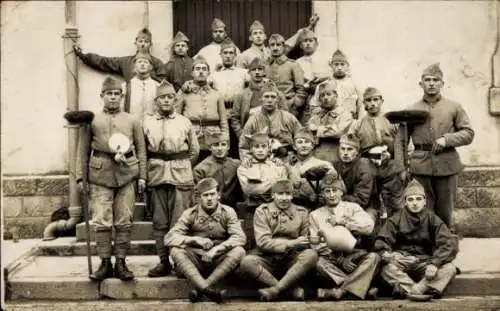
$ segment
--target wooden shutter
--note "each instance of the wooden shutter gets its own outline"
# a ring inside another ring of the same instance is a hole
[[[173,5],[174,27],[174,34],[178,31],[183,31],[191,40],[190,55],[194,55],[204,46],[211,42],[211,25],[213,18],[217,17],[227,25],[229,36],[242,51],[250,47],[248,28],[254,20],[260,20],[266,29],[267,36],[273,33],[280,33],[286,38],[290,37],[300,28],[307,26],[312,10],[312,0],[174,0]]]

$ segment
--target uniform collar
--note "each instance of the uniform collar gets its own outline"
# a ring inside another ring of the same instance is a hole
[[[197,207],[198,217],[206,219],[213,219],[217,221],[220,221],[222,214],[222,208],[220,203],[219,202],[214,212],[210,214],[209,214],[202,208],[200,204],[197,205]]]
[[[270,211],[273,218],[277,218],[280,214],[283,215],[284,215],[290,219],[293,219],[295,208],[294,204],[293,203],[286,209],[281,209],[273,202],[272,202],[268,204],[268,207]]]
[[[288,57],[284,54],[276,58],[272,57],[269,58],[269,64],[271,65],[275,63],[278,65],[281,65],[285,63],[288,59]]]
[[[228,67],[223,66],[217,71],[228,71],[228,70],[232,71],[236,69],[237,68],[233,65],[234,66]]]
[[[104,106],[103,108],[103,112],[107,114],[111,114],[112,115],[117,114],[122,111],[121,110],[119,106],[117,109],[110,109]]]
[[[168,116],[165,116],[157,112],[156,112],[155,116],[157,120],[168,119],[175,119],[177,117],[177,113],[174,111],[173,113]]]
[[[439,102],[442,98],[442,95],[440,94],[434,97],[429,96],[425,94],[423,96],[423,101],[430,104],[434,104]]]

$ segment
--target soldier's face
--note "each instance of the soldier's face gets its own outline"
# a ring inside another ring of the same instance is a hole
[[[333,72],[333,76],[338,79],[341,79],[345,77],[349,66],[346,62],[342,61],[334,61],[336,62],[332,62],[331,65]]]
[[[288,208],[291,204],[293,196],[291,192],[283,191],[279,191],[281,192],[274,192],[273,194],[273,198],[276,205],[280,208],[285,209],[283,208]]]
[[[375,96],[373,97],[369,97],[364,99],[363,104],[364,104],[364,108],[370,116],[371,115],[377,115],[380,111],[381,106],[383,102],[383,99],[379,96]]]
[[[319,99],[321,107],[326,110],[334,109],[337,105],[337,98],[338,96],[337,91],[329,87],[325,89],[319,94]]]
[[[230,47],[232,48],[227,48],[223,50],[221,50],[221,57],[223,65],[229,67],[235,64],[236,51],[234,47]]]
[[[122,90],[108,90],[100,94],[103,100],[104,104],[104,106],[108,109],[112,109],[110,110],[118,109],[120,106],[121,100],[123,96]]]
[[[263,77],[264,79],[266,75],[265,70],[263,67],[258,67],[250,70],[250,74],[252,81],[257,82],[259,82],[263,80]]]
[[[136,60],[134,66],[135,72],[142,74],[145,74],[151,71],[152,69],[152,64],[146,59],[141,58]]]
[[[405,197],[405,204],[408,210],[412,213],[418,213],[422,211],[425,208],[426,204],[426,199],[424,196],[420,195],[410,195]]]
[[[302,138],[296,138],[294,142],[294,148],[299,155],[304,156],[310,155],[313,149],[314,149],[314,145],[312,141],[308,139]]]
[[[284,52],[284,44],[283,42],[279,42],[275,40],[270,40],[269,43],[269,48],[271,52],[271,55],[275,57],[281,56]]]
[[[156,99],[157,105],[158,108],[160,113],[168,115],[172,113],[174,111],[175,105],[175,94],[163,94]]]
[[[138,37],[135,42],[135,44],[137,48],[138,51],[141,52],[148,53],[151,46],[151,42],[148,38],[142,37]]]
[[[316,51],[317,47],[317,43],[315,39],[313,38],[306,38],[300,43],[300,47],[306,55],[310,55],[314,53]]]
[[[269,148],[269,144],[267,143],[253,143],[250,150],[254,158],[259,161],[265,161],[268,157],[270,151]]]
[[[339,147],[339,152],[340,160],[344,163],[351,163],[357,157],[358,153],[358,149],[350,145],[345,144],[341,143]]]
[[[436,76],[427,75],[423,77],[419,83],[423,90],[426,95],[430,95],[432,96],[439,95],[444,84],[443,80]]]
[[[229,149],[229,145],[227,141],[220,141],[222,142],[217,142],[210,145],[209,148],[212,154],[215,158],[217,158],[221,159],[226,157],[228,153]]]
[[[257,46],[260,46],[264,44],[267,37],[263,29],[256,29],[254,30],[253,30],[249,38],[252,43]]]
[[[276,110],[278,103],[279,97],[278,99],[278,94],[274,92],[266,92],[264,93],[263,93],[261,98],[262,104],[262,109],[267,112],[273,112]]]
[[[343,194],[341,190],[334,188],[325,188],[323,191],[323,196],[325,200],[325,203],[329,206],[337,206],[340,202]]]
[[[213,30],[212,31],[213,42],[214,41],[217,43],[219,43],[223,41],[227,36],[227,34],[224,27],[220,27]]]
[[[192,74],[195,81],[207,81],[208,77],[210,73],[208,65],[206,64],[200,63],[202,64],[196,64],[193,68]]]
[[[216,208],[220,197],[218,192],[216,188],[211,190],[207,191],[200,194],[200,202],[201,206],[205,211],[210,212],[214,211]]]
[[[187,43],[183,41],[184,42],[179,42],[174,45],[174,53],[179,56],[183,56],[187,55],[189,48]]]

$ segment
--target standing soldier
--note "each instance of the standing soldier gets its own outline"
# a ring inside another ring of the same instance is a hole
[[[235,96],[243,91],[246,83],[248,74],[247,70],[235,66],[235,61],[237,48],[233,43],[227,44],[221,44],[220,52],[220,56],[222,60],[222,67],[216,70],[212,75],[213,87],[219,92],[221,97],[224,102],[226,109],[226,113],[229,121],[232,115],[232,110]],[[233,157],[238,157],[238,136],[230,129],[230,155]]]
[[[313,131],[318,139],[318,144],[315,150],[315,156],[320,159],[335,163],[338,159],[339,138],[347,132],[353,120],[352,116],[349,112],[341,106],[338,100],[337,86],[335,82],[330,81],[327,83],[323,83],[318,86],[319,99],[321,104],[321,110],[310,118],[308,122],[308,128]]]
[[[138,116],[142,120],[145,116],[154,114],[154,101],[156,93],[156,90],[159,84],[158,82],[152,79],[151,75],[153,68],[152,59],[150,55],[145,53],[139,53],[134,56],[134,68],[135,76],[125,84],[125,89],[126,87],[124,109],[125,111]]]
[[[349,72],[350,66],[346,57],[340,50],[336,50],[332,56],[330,63],[333,73],[332,77],[328,80],[322,83],[328,83],[332,81],[336,82],[339,105],[351,113],[354,119],[359,118],[362,106],[361,93],[352,80]],[[310,104],[313,115],[319,104],[319,98],[318,89],[317,89],[314,96],[311,100]]]
[[[74,45],[74,50],[76,54],[85,64],[94,69],[105,73],[121,75],[127,82],[135,76],[134,68],[134,59],[135,55],[120,57],[106,57],[91,53],[83,53],[81,48],[77,45]],[[141,53],[150,54],[150,49],[152,45],[152,34],[146,27],[138,32],[135,42],[137,49],[136,54]],[[164,63],[158,58],[151,56],[153,68],[152,75],[153,79],[160,81],[164,76]]]
[[[397,133],[397,126],[391,124],[387,118],[381,114],[381,106],[384,102],[381,92],[373,87],[368,87],[363,94],[363,102],[367,115],[353,122],[349,132],[359,138],[360,150],[360,155],[371,160],[374,169],[376,181],[375,185],[376,191],[380,196],[382,200],[384,209],[388,212],[388,218],[402,206],[402,197],[404,188],[401,174],[404,170],[404,166],[397,166],[397,162],[394,161],[394,143]]]
[[[196,191],[199,196],[199,204],[185,211],[174,226],[165,237],[165,245],[172,248],[171,253],[176,269],[195,285],[196,289],[191,292],[189,296],[191,302],[198,302],[203,294],[219,304],[226,296],[226,291],[214,289],[214,285],[239,266],[241,260],[245,255],[244,245],[247,240],[242,230],[241,225],[233,208],[219,203],[218,183],[212,178],[206,178],[199,181],[196,187]],[[202,276],[208,272],[208,279]]]
[[[442,71],[437,63],[426,68],[422,74],[420,84],[424,92],[423,98],[408,108],[411,109],[428,111],[430,114],[425,123],[409,126],[408,133],[412,140],[415,149],[410,158],[410,172],[423,186],[426,191],[427,206],[439,216],[447,226],[451,226],[452,214],[456,199],[458,174],[463,168],[456,147],[467,145],[471,143],[474,137],[474,131],[471,126],[469,118],[466,112],[460,104],[442,97],[441,90],[444,84]]]
[[[260,133],[266,133],[272,140],[271,148],[278,158],[286,158],[292,149],[294,135],[301,127],[299,122],[290,112],[278,109],[280,98],[280,93],[274,84],[270,83],[261,88],[261,96],[262,108],[255,115],[251,116],[243,129],[240,139],[239,145],[240,149],[240,159],[244,160],[249,148],[249,139],[253,134]]]
[[[191,84],[189,92],[181,91],[177,103],[177,111],[186,117],[192,122],[198,137],[198,141],[201,149],[198,161],[200,161],[207,157],[210,153],[208,146],[205,141],[205,136],[218,132],[222,132],[228,135],[228,120],[224,103],[219,93],[208,85],[208,78],[210,74],[210,67],[205,59],[200,57],[194,59],[192,73],[194,79]]]
[[[378,235],[375,244],[374,249],[380,253],[383,263],[380,276],[393,287],[393,295],[398,298],[406,298],[410,299],[421,298],[440,298],[448,285],[457,273],[457,269],[452,263],[458,252],[458,239],[451,232],[447,225],[426,206],[426,193],[418,181],[413,180],[408,185],[404,192],[405,207],[390,218]],[[420,295],[430,295],[425,297]]]
[[[281,34],[272,34],[269,39],[269,47],[271,52],[271,56],[268,60],[268,65],[266,69],[267,77],[276,84],[278,88],[284,95],[287,101],[288,108],[297,118],[307,97],[307,94],[304,87],[305,82],[304,73],[299,65],[295,61],[290,59],[286,55],[285,40]]]
[[[313,247],[318,253],[319,257],[317,265],[317,269],[321,275],[333,281],[339,287],[326,289],[318,288],[318,298],[322,300],[340,300],[347,292],[363,300],[368,296],[373,299],[377,291],[374,287],[369,291],[370,286],[381,258],[375,253],[369,253],[362,249],[356,249],[356,235],[371,235],[375,224],[371,217],[356,203],[343,201],[342,197],[346,190],[341,178],[328,174],[321,181],[321,191],[326,204],[309,214],[311,240],[315,240],[319,243],[313,243]],[[351,239],[351,244],[347,243]]]
[[[179,31],[175,36],[172,45],[172,54],[170,60],[166,63],[165,67],[166,79],[171,83],[172,83],[176,91],[177,91],[183,86],[186,81],[192,80],[192,73],[193,59],[188,55],[189,47],[189,40],[187,36],[183,33]]]
[[[148,205],[152,207],[153,221],[153,230],[155,238],[157,254],[161,262],[147,273],[149,277],[159,277],[169,275],[171,271],[169,260],[169,253],[163,241],[165,235],[185,210],[191,206],[192,189],[194,185],[192,167],[195,162],[199,152],[199,147],[194,128],[189,120],[175,112],[175,90],[170,83],[163,81],[157,90],[155,102],[157,107],[157,113],[144,119],[143,129],[147,144],[148,156],[148,182],[149,200]]]
[[[261,58],[255,58],[249,65],[248,70],[250,77],[249,85],[239,93],[235,95],[231,118],[231,125],[238,138],[241,136],[243,128],[250,117],[260,111],[262,102],[261,99],[262,96],[261,92],[263,86],[269,83],[269,81],[266,77],[266,71],[265,73],[266,64]],[[280,93],[280,99],[278,102],[278,108],[287,110],[284,95]]]
[[[224,22],[217,18],[214,18],[211,26],[212,32],[212,37],[213,41],[209,44],[202,48],[200,50],[195,56],[196,59],[199,56],[203,57],[207,62],[210,68],[214,71],[221,66],[221,62],[220,53],[221,44],[226,43],[234,43],[228,36],[226,26]],[[236,54],[240,54],[240,50],[236,46]]]
[[[308,212],[306,208],[292,204],[293,190],[292,182],[288,180],[278,180],[273,187],[273,201],[257,208],[254,217],[254,228],[257,247],[241,261],[239,272],[267,286],[258,290],[262,301],[269,301],[277,300],[280,294],[293,286],[296,286],[297,282],[311,270],[315,268],[317,260],[317,253],[309,247],[308,233],[309,229]],[[300,287],[294,287],[292,295],[295,300],[304,300],[304,290]],[[274,275],[285,274],[279,281]]]
[[[292,157],[289,168],[290,174],[290,179],[294,185],[293,203],[304,206],[310,210],[314,210],[318,205],[318,192],[317,185],[314,185],[312,180],[308,179],[310,174],[324,174],[328,172],[336,174],[335,170],[330,162],[318,159],[313,154],[315,143],[314,135],[306,129],[301,129],[296,134],[294,138],[294,149],[296,154]],[[318,176],[316,182],[317,182],[322,178]]]
[[[101,281],[114,275],[122,280],[130,280],[134,278],[134,274],[127,268],[125,258],[130,247],[130,239],[135,201],[136,179],[139,193],[145,191],[146,181],[146,155],[144,138],[139,120],[127,113],[121,111],[120,104],[123,95],[121,82],[114,78],[108,76],[102,83],[101,97],[104,103],[103,111],[95,115],[90,128],[90,132],[80,141],[77,162],[88,165],[88,178],[90,185],[90,197],[93,209],[93,222],[95,226],[95,236],[97,253],[101,259],[101,264],[97,271],[90,275],[91,280]],[[115,232],[115,256],[116,260],[114,270],[111,262],[112,244],[112,230],[114,226]],[[77,178],[78,185],[82,186],[83,174],[82,165],[78,165]]]
[[[220,200],[222,204],[228,205],[234,208],[242,196],[241,188],[237,176],[237,170],[240,165],[241,161],[228,157],[229,147],[229,137],[222,133],[214,133],[207,137],[207,144],[212,154],[194,167],[194,174],[195,182],[197,182],[204,178],[214,178],[219,185]]]
[[[254,247],[253,217],[255,209],[260,205],[264,203],[268,203],[272,201],[272,194],[271,189],[274,183],[278,180],[288,178],[288,171],[284,165],[278,164],[270,159],[270,150],[269,137],[264,134],[254,134],[250,139],[249,144],[250,148],[248,156],[241,166],[238,167],[237,172],[238,179],[241,185],[245,198],[245,202],[240,207],[238,211],[239,215],[244,221],[244,229],[247,236],[248,247]]]

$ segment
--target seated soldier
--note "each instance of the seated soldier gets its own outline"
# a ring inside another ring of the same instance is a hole
[[[229,137],[223,133],[214,133],[206,137],[207,144],[212,154],[194,167],[194,178],[196,182],[204,178],[213,177],[218,183],[221,196],[220,200],[222,204],[228,205],[234,208],[242,196],[241,188],[237,176],[237,170],[241,163],[239,160],[228,157],[229,145]]]
[[[378,214],[377,210],[373,209],[372,204],[372,200],[374,192],[374,176],[373,169],[369,161],[364,158],[359,158],[359,139],[353,135],[347,134],[340,137],[339,161],[333,163],[337,172],[344,182],[347,190],[344,192],[343,201],[356,203],[369,213],[373,220],[376,221]]]
[[[342,201],[342,196],[346,189],[342,179],[335,175],[327,174],[323,179],[320,184],[323,197],[326,205],[310,213],[309,217],[310,229],[310,235],[312,246],[318,253],[317,271],[323,276],[334,282],[337,287],[328,289],[324,288],[318,288],[318,299],[325,300],[340,300],[347,292],[361,299],[374,298],[377,292],[376,288],[369,289],[380,260],[379,256],[375,253],[369,253],[363,249],[355,249],[357,235],[370,235],[374,227],[374,222],[368,214],[356,203]]]
[[[432,298],[440,298],[447,286],[457,274],[458,269],[451,263],[455,258],[458,252],[458,240],[446,225],[433,211],[426,207],[426,196],[423,186],[414,179],[408,185],[404,192],[404,207],[389,219],[377,236],[374,247],[381,255],[383,265],[381,271],[381,277],[393,287],[393,296],[400,298],[426,300]]]
[[[309,247],[308,233],[309,227],[307,209],[292,203],[293,184],[288,180],[278,180],[273,187],[273,202],[264,204],[257,208],[254,218],[254,228],[257,247],[241,261],[238,273],[256,280],[268,287],[259,289],[260,298],[264,301],[274,301],[286,290],[296,285],[298,281],[317,265],[317,253]],[[294,287],[292,291],[293,298],[297,300],[304,300],[304,289],[300,287]],[[275,276],[284,272],[284,276],[278,280]]]
[[[394,155],[394,142],[397,131],[397,126],[391,124],[387,118],[381,114],[381,106],[383,103],[383,97],[379,90],[368,86],[363,95],[363,102],[367,115],[353,122],[349,131],[360,139],[360,155],[371,160],[375,176],[375,186],[382,200],[384,212],[387,211],[389,217],[399,209],[402,205],[402,196],[404,187],[403,180],[401,175],[405,173],[404,166],[397,167],[396,162],[391,158],[391,154]]]
[[[353,120],[351,113],[340,105],[337,100],[338,95],[336,89],[337,87],[334,81],[327,83],[323,83],[318,86],[319,98],[321,105],[321,110],[317,113],[313,114],[309,120],[308,124],[308,128],[313,131],[318,139],[318,144],[315,150],[315,156],[323,160],[334,162],[338,160],[338,156],[339,140],[340,136],[347,132]]]
[[[296,155],[292,157],[289,167],[290,174],[290,178],[294,185],[293,202],[296,204],[301,205],[309,209],[315,209],[318,205],[318,187],[317,183],[321,180],[325,173],[330,172],[337,174],[331,163],[326,161],[320,160],[313,156],[313,151],[315,143],[314,137],[312,133],[305,129],[301,129],[296,134],[294,140],[294,148],[296,152]]]
[[[171,248],[171,255],[177,272],[183,275],[197,287],[188,295],[191,302],[198,302],[203,294],[213,301],[220,303],[227,295],[225,290],[214,289],[215,284],[236,268],[245,254],[243,246],[247,240],[235,212],[231,207],[219,203],[218,183],[212,178],[206,178],[198,182],[196,190],[199,195],[199,204],[185,211],[174,226],[165,237],[165,245]],[[203,277],[204,272],[210,273],[207,279]]]
[[[270,159],[270,154],[269,137],[263,134],[254,134],[250,141],[250,152],[251,160],[244,163],[237,169],[237,175],[243,191],[245,199],[244,203],[240,205],[242,210],[238,210],[239,215],[244,221],[244,229],[247,236],[248,248],[253,247],[254,243],[253,217],[255,209],[260,205],[264,203],[268,203],[272,201],[271,189],[274,183],[278,180],[288,178],[288,171],[284,165],[278,164]]]

